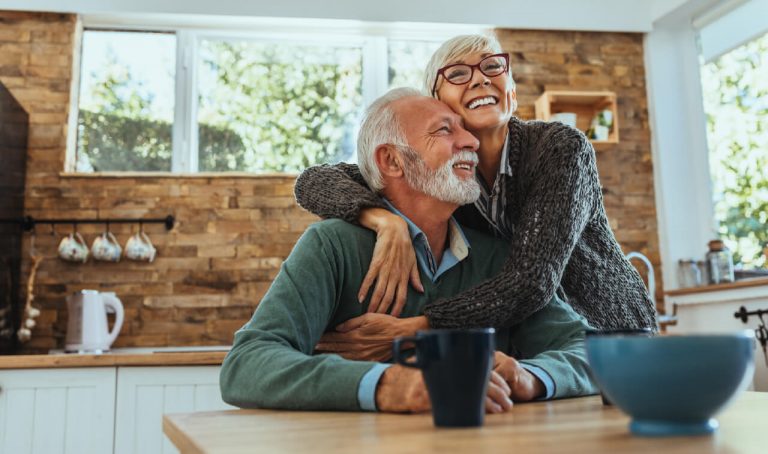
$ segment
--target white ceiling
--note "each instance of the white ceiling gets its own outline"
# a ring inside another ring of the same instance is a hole
[[[147,14],[183,14],[229,16],[335,19],[381,22],[428,22],[487,25],[523,29],[614,31],[647,32],[653,29],[653,22],[691,0],[592,0],[586,1],[564,0],[485,0],[481,2],[470,0],[282,0],[68,0],[0,0],[0,9],[6,9],[97,14],[134,13]]]
[[[700,24],[694,21],[694,25],[699,29],[700,48],[702,55],[707,62],[715,59],[721,55],[746,42],[756,38],[768,32],[768,1],[764,0],[741,1],[732,8],[724,9],[709,17],[704,17]]]

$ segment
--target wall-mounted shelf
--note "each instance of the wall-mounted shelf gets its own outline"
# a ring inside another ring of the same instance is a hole
[[[597,113],[607,109],[612,111],[613,122],[606,140],[590,140],[595,148],[604,148],[619,142],[619,135],[616,94],[608,91],[546,91],[535,101],[535,112],[537,120],[550,121],[553,114],[569,112],[576,114],[576,128],[586,133],[590,127],[590,123]]]

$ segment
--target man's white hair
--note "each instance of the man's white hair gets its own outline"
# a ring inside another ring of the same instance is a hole
[[[425,70],[424,90],[427,95],[437,97],[437,90],[440,84],[435,89],[435,94],[431,92],[438,76],[437,72],[443,67],[450,64],[457,63],[466,56],[471,54],[478,53],[496,54],[503,52],[500,44],[496,37],[492,34],[484,35],[461,35],[450,39],[442,44],[433,54],[429,61]],[[516,88],[509,68],[508,73],[510,80],[512,89]]]
[[[390,90],[371,104],[366,111],[359,132],[357,145],[358,155],[358,164],[362,175],[371,189],[376,192],[380,192],[384,186],[381,174],[375,160],[375,153],[376,147],[386,144],[390,144],[401,149],[409,146],[401,124],[391,105],[395,101],[410,97],[420,97],[424,95],[416,89],[404,87]]]

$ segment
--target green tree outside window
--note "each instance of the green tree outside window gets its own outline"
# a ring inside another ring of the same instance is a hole
[[[733,252],[735,262],[741,264],[745,269],[768,268],[766,257],[768,245],[768,34],[720,56],[717,60],[702,66],[702,80],[707,126],[710,162],[716,217],[719,223],[719,233]]]

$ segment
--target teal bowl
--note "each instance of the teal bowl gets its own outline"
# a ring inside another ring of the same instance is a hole
[[[586,339],[587,357],[594,377],[603,393],[608,399],[631,417],[630,432],[645,436],[671,436],[705,434],[714,432],[719,425],[713,416],[719,412],[749,384],[754,372],[754,335],[750,330],[734,334],[666,336],[654,337],[636,334],[588,332]]]

